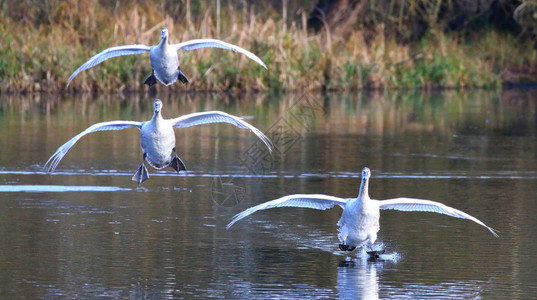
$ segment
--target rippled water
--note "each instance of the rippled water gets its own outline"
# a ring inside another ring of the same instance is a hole
[[[266,298],[329,297],[352,298],[493,298],[524,299],[537,297],[535,215],[537,211],[537,95],[536,91],[508,91],[501,94],[478,90],[466,93],[452,92],[437,94],[335,94],[327,96],[304,94],[267,95],[179,94],[163,96],[165,118],[205,110],[222,110],[235,115],[250,116],[247,121],[268,133],[277,148],[272,158],[259,150],[255,135],[226,124],[176,129],[177,151],[190,171],[176,175],[170,168],[159,171],[149,168],[150,178],[141,187],[130,180],[142,159],[137,129],[94,133],[82,138],[64,158],[51,176],[41,167],[60,145],[93,123],[118,119],[149,120],[154,99],[148,95],[55,97],[49,95],[27,96],[0,95],[0,236],[0,298],[119,298],[179,298],[183,297]],[[376,200],[404,196],[435,200],[466,211],[500,231],[498,240],[476,223],[435,214],[382,211],[378,246],[387,250],[378,262],[369,262],[364,251],[338,252],[337,225],[341,210],[320,211],[290,208],[259,212],[234,225],[228,232],[225,228],[233,215],[248,207],[292,193],[319,193],[355,198],[360,182],[360,171],[365,165],[372,169],[370,193]]]

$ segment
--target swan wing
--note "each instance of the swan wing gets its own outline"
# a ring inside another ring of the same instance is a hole
[[[70,83],[80,72],[95,66],[108,59],[113,57],[129,55],[140,54],[150,51],[151,47],[144,45],[127,45],[123,46],[119,46],[106,49],[91,58],[77,69],[74,73],[72,73],[68,80],[67,87],[68,87]]]
[[[91,126],[82,132],[75,136],[67,142],[57,149],[57,151],[49,158],[44,167],[46,169],[50,172],[54,171],[61,160],[66,154],[73,145],[82,137],[87,134],[94,132],[100,131],[117,130],[121,130],[132,127],[136,127],[141,129],[142,122],[128,121],[109,121],[95,124]]]
[[[449,216],[470,220],[480,225],[485,227],[496,237],[498,237],[497,231],[494,229],[488,226],[478,219],[464,212],[437,202],[429,200],[418,199],[408,198],[397,198],[391,199],[378,201],[380,210],[385,210],[392,209],[390,210],[410,211],[431,212],[448,215]]]
[[[325,210],[337,205],[344,208],[347,200],[342,198],[320,194],[293,194],[295,195],[290,195],[266,202],[247,209],[233,217],[232,221],[227,225],[226,229],[229,229],[234,223],[260,210],[281,207],[288,207],[309,208],[321,210]]]
[[[173,45],[177,51],[182,50],[192,50],[209,47],[226,49],[235,51],[236,52],[245,55],[252,60],[256,62],[262,66],[266,69],[268,68],[259,57],[252,53],[240,47],[220,40],[214,39],[196,39]]]
[[[172,124],[173,127],[180,128],[212,123],[228,123],[236,126],[240,128],[247,129],[251,131],[258,137],[259,137],[268,148],[271,153],[273,145],[269,138],[258,129],[240,118],[220,111],[210,111],[204,112],[193,113],[169,120]]]

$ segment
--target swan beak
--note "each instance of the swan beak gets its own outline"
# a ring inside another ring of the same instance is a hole
[[[369,168],[368,167],[364,167],[362,171],[362,178],[364,179],[368,179],[370,176],[371,172]]]
[[[163,40],[167,38],[168,36],[168,31],[166,27],[163,27],[161,31],[161,39]]]
[[[157,113],[161,112],[162,106],[162,101],[160,99],[156,99],[154,103],[154,110],[155,108],[154,112]]]

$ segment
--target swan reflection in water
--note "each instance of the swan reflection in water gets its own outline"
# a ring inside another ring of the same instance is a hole
[[[336,289],[339,299],[366,299],[403,298],[407,299],[428,298],[457,298],[462,299],[483,297],[484,287],[488,282],[475,280],[442,282],[432,284],[420,282],[415,278],[401,278],[401,274],[396,274],[397,270],[396,262],[389,259],[383,260],[372,261],[368,259],[368,255],[364,252],[361,258],[350,260],[349,258],[340,262],[337,268],[337,278]],[[397,278],[390,279],[390,276],[397,276]],[[397,286],[393,285],[394,282],[398,282]],[[391,271],[389,275],[386,271]]]
[[[345,259],[347,260],[341,261],[337,269],[337,284],[336,289],[340,299],[379,299],[379,279],[377,273],[377,264],[382,268],[382,262],[378,261],[376,262],[372,262],[368,260],[355,260]]]

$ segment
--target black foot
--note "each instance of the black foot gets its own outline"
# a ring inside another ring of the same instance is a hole
[[[342,251],[352,251],[356,249],[356,247],[355,246],[351,246],[344,244],[339,244],[339,249]]]
[[[182,82],[184,84],[188,83],[189,81],[188,79],[181,70],[178,70],[178,80]]]
[[[186,167],[183,161],[174,153],[174,156],[171,161],[169,165],[171,167],[176,170],[177,174],[178,173],[182,170],[182,171],[186,171]]]
[[[153,85],[157,84],[157,80],[153,73],[150,75],[145,79],[144,84],[148,85],[150,87],[155,86]]]
[[[381,250],[375,251],[367,251],[367,253],[370,257],[372,259],[377,259],[379,258],[381,254],[385,253],[385,249]]]
[[[137,183],[140,185],[149,178],[147,170],[144,164],[142,162],[142,164],[138,169],[134,175],[133,174],[132,181],[138,182]]]

